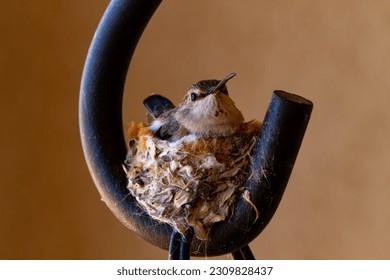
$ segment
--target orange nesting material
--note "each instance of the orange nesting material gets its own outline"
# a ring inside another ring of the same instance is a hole
[[[242,124],[240,131],[229,137],[200,138],[191,134],[173,142],[154,137],[152,132],[142,123],[132,123],[128,130],[128,136],[130,140],[130,149],[126,162],[126,169],[129,181],[127,187],[143,209],[154,219],[169,224],[179,232],[184,233],[189,227],[193,227],[196,238],[207,240],[209,230],[214,223],[224,221],[228,216],[236,198],[245,196],[245,181],[250,177],[249,170],[249,164],[251,160],[251,153],[261,129],[261,122],[254,120]]]

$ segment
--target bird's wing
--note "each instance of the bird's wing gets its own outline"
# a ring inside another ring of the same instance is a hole
[[[188,134],[188,131],[184,127],[179,124],[174,115],[175,109],[162,113],[158,118],[153,120],[148,128],[155,133],[153,134],[160,139],[173,141],[178,139]]]
[[[168,99],[160,95],[156,94],[148,97],[143,101],[144,106],[145,106],[152,119],[156,119],[162,114],[175,108],[174,104]]]
[[[157,136],[162,139],[169,139],[173,136],[177,134],[178,130],[180,129],[180,125],[172,115],[172,117],[168,122],[160,127],[160,129],[156,132],[156,136]]]

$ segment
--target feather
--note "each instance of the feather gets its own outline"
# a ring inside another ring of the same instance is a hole
[[[153,119],[156,119],[161,115],[166,112],[175,108],[174,104],[168,99],[167,98],[157,94],[147,97],[143,102],[143,103],[146,108]]]

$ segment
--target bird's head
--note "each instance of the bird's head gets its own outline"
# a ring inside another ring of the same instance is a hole
[[[192,85],[181,103],[177,108],[175,115],[178,122],[191,132],[203,136],[227,136],[235,132],[244,120],[242,114],[236,107],[232,99],[229,97],[226,85],[227,82],[237,74],[231,73],[221,80],[202,80]]]

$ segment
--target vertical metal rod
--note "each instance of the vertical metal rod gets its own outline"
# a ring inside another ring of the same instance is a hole
[[[255,260],[255,258],[249,246],[248,245],[236,251],[232,252],[233,259],[238,260]]]
[[[247,245],[240,249],[241,252],[244,257],[245,260],[255,260],[255,258],[249,246]]]
[[[243,254],[242,254],[240,249],[238,250],[237,250],[231,253],[232,256],[234,260],[244,260],[244,258]]]
[[[171,236],[169,248],[169,260],[189,260],[191,253],[191,245],[194,233],[193,229],[191,228],[184,233],[184,235],[174,230]]]
[[[171,235],[169,247],[169,255],[168,259],[171,260],[176,260],[180,259],[181,247],[182,236],[179,232],[174,230]]]
[[[191,251],[191,245],[194,234],[194,232],[192,228],[191,228],[187,230],[181,240],[180,247],[180,259],[182,260],[186,260],[190,259]]]

